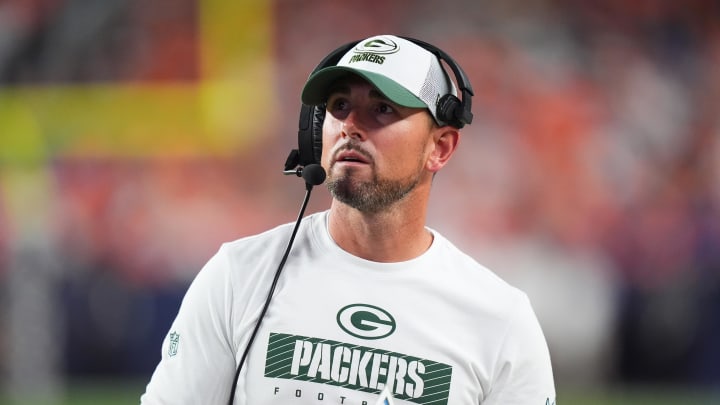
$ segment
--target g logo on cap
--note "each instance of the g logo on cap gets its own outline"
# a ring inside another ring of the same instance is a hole
[[[394,53],[398,51],[398,45],[393,41],[387,38],[376,38],[360,43],[354,48],[358,52],[369,52],[381,54],[387,54]]]

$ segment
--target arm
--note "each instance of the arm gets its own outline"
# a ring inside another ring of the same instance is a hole
[[[232,305],[233,298],[230,277],[230,267],[222,248],[203,268],[192,283],[183,300],[177,316],[163,342],[160,361],[141,399],[141,404],[221,404],[226,403],[235,369],[235,349],[232,342]]]
[[[523,299],[516,306],[495,366],[495,374],[492,387],[482,404],[487,405],[555,405],[555,390],[549,351],[541,328],[527,296],[523,295]]]

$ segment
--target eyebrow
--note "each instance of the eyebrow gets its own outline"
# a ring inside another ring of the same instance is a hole
[[[334,84],[328,88],[327,94],[328,98],[334,93],[338,93],[344,95],[350,95],[350,86],[344,82],[339,84]],[[382,93],[373,87],[370,91],[370,97],[384,100],[389,101],[389,99]]]

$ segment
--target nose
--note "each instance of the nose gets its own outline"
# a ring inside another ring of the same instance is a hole
[[[350,111],[343,120],[342,127],[342,136],[347,137],[354,138],[358,140],[364,140],[366,135],[364,128],[362,124],[362,120],[361,113],[356,109],[351,109]]]

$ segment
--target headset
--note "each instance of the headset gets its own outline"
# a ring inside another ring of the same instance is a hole
[[[459,129],[472,122],[473,117],[472,108],[472,97],[474,93],[468,78],[457,62],[442,50],[426,42],[408,37],[400,37],[418,45],[435,55],[440,61],[444,61],[451,69],[462,97],[460,98],[452,94],[446,94],[439,99],[436,108],[436,115],[440,121]],[[300,175],[296,168],[314,164],[320,164],[322,149],[322,129],[325,116],[325,105],[309,106],[302,103],[300,111],[298,135],[298,148],[291,150],[285,164],[285,173]],[[336,65],[342,57],[361,41],[353,41],[342,46],[333,51],[324,58],[311,73],[311,75],[324,68]]]

